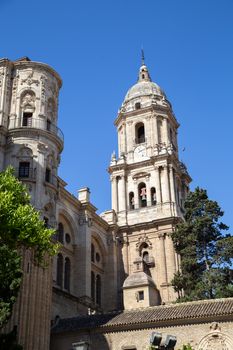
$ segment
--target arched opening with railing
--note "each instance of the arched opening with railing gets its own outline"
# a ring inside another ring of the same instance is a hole
[[[145,182],[144,184],[143,182],[138,185],[138,191],[139,203],[139,207],[146,207],[147,205],[147,198],[146,187]]]

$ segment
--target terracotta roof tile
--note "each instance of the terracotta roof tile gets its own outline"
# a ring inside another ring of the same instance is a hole
[[[108,328],[127,325],[153,323],[167,321],[187,319],[193,319],[204,318],[214,316],[224,316],[233,315],[233,298],[226,299],[221,299],[200,301],[177,304],[158,306],[151,307],[134,310],[87,316],[79,316],[72,318],[64,319],[60,319],[57,325],[53,327],[52,332],[55,333],[77,331],[81,329],[94,328]]]

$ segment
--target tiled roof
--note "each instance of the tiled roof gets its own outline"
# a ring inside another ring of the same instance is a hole
[[[178,304],[176,304],[150,307],[134,310],[86,316],[79,316],[72,318],[60,319],[52,331],[53,333],[72,332],[83,329],[96,328],[112,328],[130,325],[145,325],[149,323],[157,323],[167,321],[190,320],[221,316],[227,316],[231,315],[233,319],[233,298],[226,298],[228,299],[223,299],[189,302]]]

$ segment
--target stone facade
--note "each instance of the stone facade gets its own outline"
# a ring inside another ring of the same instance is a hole
[[[169,304],[177,298],[170,281],[179,267],[179,258],[175,252],[170,235],[179,221],[183,220],[183,206],[191,179],[185,166],[179,160],[177,137],[178,123],[165,94],[158,85],[152,82],[147,68],[143,61],[139,71],[138,82],[128,91],[115,121],[118,134],[118,155],[112,154],[109,170],[112,188],[112,209],[99,215],[90,200],[90,192],[88,188],[79,189],[77,198],[66,190],[66,184],[57,174],[63,143],[63,134],[57,125],[58,97],[62,82],[58,74],[46,64],[31,61],[26,57],[13,62],[5,59],[0,60],[0,171],[11,165],[15,168],[16,176],[28,186],[32,203],[40,213],[46,224],[57,229],[56,239],[61,243],[61,249],[53,261],[49,261],[47,270],[34,265],[33,252],[23,251],[23,283],[7,331],[17,326],[19,343],[23,345],[25,350],[49,350],[51,323],[53,332],[51,349],[71,349],[73,341],[88,340],[91,349],[146,349],[149,334],[154,327],[162,332],[170,332],[179,336],[179,344],[193,340],[197,350],[209,350],[212,339],[208,332],[212,321],[221,322],[222,333],[216,339],[226,345],[223,349],[229,350],[233,335],[227,323],[232,321],[229,315],[215,319],[214,314],[206,320],[198,316],[196,321],[180,318],[179,324],[165,319],[158,324],[156,320],[142,324],[128,324],[104,329],[88,324],[85,330],[81,325],[72,330],[72,320],[65,332],[61,325],[72,317],[83,315],[82,321],[99,319],[99,315],[85,316],[94,314],[109,315],[113,318],[116,310],[129,310],[128,318],[137,310],[155,308],[163,314]],[[202,343],[196,337],[197,332],[202,339]],[[161,310],[159,304],[167,304]]]

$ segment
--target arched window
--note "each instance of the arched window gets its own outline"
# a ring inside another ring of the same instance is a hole
[[[95,248],[93,242],[91,245],[91,261],[94,262],[95,262]]]
[[[64,243],[64,227],[62,223],[59,223],[58,226],[58,232],[57,239],[60,243]]]
[[[57,273],[56,282],[58,286],[62,288],[63,284],[63,258],[62,254],[58,254],[57,259]]]
[[[139,204],[140,207],[146,207],[147,205],[147,198],[146,187],[145,183],[140,183],[138,187]]]
[[[101,305],[101,279],[100,275],[97,275],[96,278],[96,302],[100,307]]]
[[[93,271],[91,271],[91,298],[94,303],[95,301],[95,275]]]
[[[141,244],[139,248],[139,255],[143,257],[144,257],[144,253],[146,250],[146,253],[148,248],[149,250],[149,247],[147,243],[145,242],[141,243]]]
[[[135,205],[134,194],[135,193],[131,192],[129,194],[129,206],[130,210],[131,210],[135,209]]]
[[[136,102],[135,105],[135,109],[137,110],[141,108],[141,103],[140,102]]]
[[[64,288],[69,291],[70,289],[70,280],[71,266],[70,259],[68,258],[65,259],[64,277]]]
[[[156,191],[154,187],[152,187],[151,190],[151,205],[156,205],[157,202],[156,197]]]
[[[145,134],[144,125],[143,123],[140,123],[136,124],[135,128],[136,142],[137,144],[144,143],[145,141]]]

